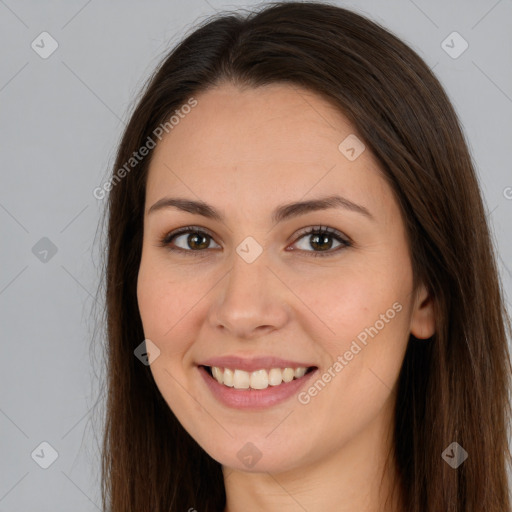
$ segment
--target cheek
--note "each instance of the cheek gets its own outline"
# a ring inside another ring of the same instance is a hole
[[[340,411],[340,422],[347,422],[346,411],[358,411],[362,422],[365,415],[371,415],[380,408],[391,392],[399,373],[409,336],[410,287],[412,283],[412,275],[406,266],[384,264],[381,260],[381,266],[376,262],[362,270],[346,267],[330,273],[330,279],[312,281],[296,279],[296,284],[299,296],[307,297],[307,303],[315,314],[313,324],[307,327],[313,338],[322,341],[321,346],[327,361],[327,368],[330,372],[322,381],[328,381],[325,387],[333,392],[319,392],[322,396],[315,400],[318,407],[325,407],[326,411]],[[318,387],[323,390],[321,382]]]
[[[349,263],[320,273],[311,274],[301,273],[290,274],[286,279],[290,286],[303,301],[309,310],[306,316],[312,320],[307,329],[316,331],[321,338],[335,347],[342,347],[370,327],[389,311],[389,316],[394,318],[399,316],[393,308],[393,303],[401,301],[407,291],[409,276],[402,270],[399,274],[396,268],[379,268],[376,264],[361,263],[361,269]]]
[[[137,299],[145,336],[158,344],[161,350],[169,347],[164,346],[169,344],[165,342],[171,338],[177,339],[176,334],[182,324],[186,323],[187,312],[191,310],[196,299],[193,292],[184,280],[176,279],[176,274],[172,275],[164,267],[146,262],[143,258],[139,271],[137,285]]]
[[[161,354],[152,362],[150,369],[156,384],[169,406],[174,412],[195,406],[183,395],[181,386],[186,382],[187,377],[183,364],[187,351],[192,344],[190,333],[191,310],[195,301],[190,292],[185,279],[179,279],[162,265],[150,263],[149,258],[141,261],[137,284],[137,299],[145,337],[157,345]]]

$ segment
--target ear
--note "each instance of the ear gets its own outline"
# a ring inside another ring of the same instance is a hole
[[[420,339],[427,339],[435,334],[434,300],[429,293],[426,287],[422,284],[418,289],[411,317],[411,321],[410,330],[414,337]]]

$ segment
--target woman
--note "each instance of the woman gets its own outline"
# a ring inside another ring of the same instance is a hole
[[[124,133],[109,187],[107,285],[108,355],[108,397],[103,454],[103,506],[110,511],[323,511],[494,512],[510,510],[507,482],[510,359],[505,335],[510,332],[486,217],[476,176],[457,117],[442,87],[426,65],[409,47],[378,25],[353,12],[326,3],[274,3],[246,16],[231,13],[206,21],[171,52],[148,83]]]

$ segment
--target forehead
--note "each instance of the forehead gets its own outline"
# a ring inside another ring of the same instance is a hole
[[[371,196],[382,196],[384,184],[375,158],[367,148],[352,162],[338,149],[341,142],[357,135],[354,127],[329,101],[310,91],[287,84],[279,84],[242,90],[232,85],[225,84],[195,96],[197,103],[162,139],[154,150],[147,183],[147,202],[155,200],[167,192],[192,193],[211,202],[231,191],[248,208],[259,197],[267,203],[274,204],[283,203],[282,198],[299,199],[310,191],[314,195],[336,192],[351,194],[351,199],[368,202]]]
[[[338,152],[337,146],[345,137],[355,131],[346,118],[325,99],[309,91],[289,85],[275,84],[262,87],[241,90],[229,83],[204,92],[196,97],[197,105],[176,124],[158,147],[157,154],[167,146],[172,146],[175,157],[183,161],[197,161],[215,156],[217,161],[209,163],[214,166],[218,161],[224,164],[234,159],[238,161],[273,161],[278,158],[291,159],[294,155],[297,160],[317,161],[321,158],[328,159]],[[180,151],[184,144],[188,147],[193,143],[196,149],[191,155],[189,151]],[[319,149],[326,154],[319,154]]]

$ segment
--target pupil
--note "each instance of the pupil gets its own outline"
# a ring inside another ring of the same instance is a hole
[[[189,246],[194,249],[203,248],[207,247],[208,245],[206,236],[197,234],[191,234],[193,235],[189,235],[188,240]],[[194,245],[198,239],[202,239],[204,243],[200,243],[198,244],[202,247],[194,247]]]
[[[310,242],[311,246],[315,248],[319,248],[318,245],[326,244],[328,245],[327,249],[329,249],[332,244],[333,243],[329,244],[328,241],[331,237],[328,235],[322,235],[316,234],[315,236],[314,234],[312,241]]]

